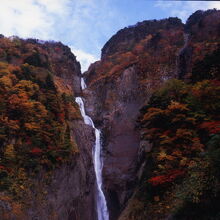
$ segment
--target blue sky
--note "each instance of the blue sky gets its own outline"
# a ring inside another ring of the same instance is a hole
[[[121,28],[134,24],[140,21],[151,19],[160,19],[168,17],[179,17],[185,22],[186,18],[195,11],[200,9],[203,10],[214,8],[220,9],[220,2],[216,1],[160,1],[138,0],[1,0],[0,15],[0,33],[6,36],[16,35],[23,38],[36,38],[46,40],[53,40],[62,42],[70,47],[81,63],[83,72],[87,68],[90,63],[100,58],[100,51],[106,41]]]

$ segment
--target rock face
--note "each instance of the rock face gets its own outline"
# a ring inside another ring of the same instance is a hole
[[[80,220],[96,219],[94,192],[95,178],[92,157],[92,149],[94,145],[95,138],[92,128],[84,124],[83,119],[73,117],[69,117],[68,122],[70,133],[70,139],[76,143],[79,152],[73,155],[68,162],[63,164],[49,173],[47,171],[41,172],[33,179],[37,187],[33,189],[30,185],[31,192],[29,195],[29,205],[23,209],[19,209],[21,201],[17,204],[7,196],[7,192],[0,192],[0,219],[5,220],[15,219],[22,220],[36,219],[45,220],[51,219],[56,220]],[[69,48],[60,43],[50,42],[43,42],[32,39],[24,40],[17,38],[13,38],[9,39],[2,36],[0,47],[0,62],[11,64],[15,68],[21,65],[29,65],[33,70],[33,74],[37,74],[36,78],[41,79],[46,74],[50,73],[53,77],[53,83],[55,84],[57,91],[61,94],[65,93],[73,98],[81,94],[81,88],[80,84],[81,76],[80,64],[76,61],[76,57],[72,54]]]
[[[44,184],[41,179],[38,179],[39,187],[43,187],[47,192],[47,194],[43,200],[44,200],[41,204],[39,201],[39,196],[35,191],[36,195],[32,199],[31,204],[30,202],[31,208],[28,210],[26,219],[57,220],[65,219],[68,220],[78,220],[80,219],[85,220],[92,219],[96,219],[95,199],[94,195],[95,187],[94,188],[95,178],[93,169],[92,154],[91,156],[94,139],[94,135],[92,129],[81,121],[76,121],[78,122],[73,122],[71,130],[73,135],[76,139],[80,152],[79,156],[77,158],[73,158],[73,162],[60,168],[53,173],[52,182],[49,186],[45,188]]]
[[[159,87],[165,80],[176,76],[176,55],[183,45],[183,25],[179,19],[175,18],[171,18],[159,21],[149,21],[143,22],[134,27],[124,29],[120,31],[107,42],[102,51],[102,60],[92,65],[85,74],[88,87],[84,92],[86,99],[86,105],[87,113],[90,114],[96,123],[103,131],[104,167],[103,174],[106,194],[110,211],[111,219],[117,219],[118,215],[132,194],[137,180],[137,169],[140,162],[138,158],[138,154],[140,142],[140,134],[135,128],[136,122],[140,107],[148,100],[155,88]]]
[[[178,18],[171,18],[158,21],[145,21],[121,30],[110,39],[103,47],[101,60],[91,65],[85,76],[88,87],[84,92],[87,113],[92,117],[96,124],[102,129],[104,154],[104,168],[103,172],[105,191],[110,211],[110,220],[118,219],[119,214],[126,206],[128,200],[134,191],[144,165],[142,161],[142,152],[149,152],[152,146],[147,143],[140,143],[140,135],[135,127],[140,108],[147,102],[153,91],[158,88],[168,79],[173,78],[184,78],[187,80],[193,73],[194,65],[206,55],[211,53],[218,47],[219,33],[219,11],[213,10],[204,12],[200,11],[193,14],[184,26]],[[123,213],[120,216],[127,216],[123,219],[128,219],[128,216]]]

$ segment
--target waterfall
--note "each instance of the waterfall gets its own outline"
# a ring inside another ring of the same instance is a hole
[[[81,86],[82,90],[86,88],[86,85],[84,80],[82,76],[81,81]]]
[[[93,157],[94,167],[97,185],[97,208],[98,220],[109,220],[109,214],[108,212],[106,200],[104,194],[102,190],[102,172],[103,164],[101,154],[101,139],[100,134],[101,136],[101,132],[99,129],[95,128],[94,124],[92,120],[89,116],[86,115],[83,101],[81,97],[76,97],[76,101],[78,104],[79,105],[81,114],[84,120],[85,124],[92,126],[95,131],[95,143],[93,153]],[[87,87],[85,83],[84,80],[81,80],[81,83],[82,89]]]
[[[177,55],[176,62],[176,76],[179,78],[185,77],[184,76],[187,72],[187,58],[186,54],[183,53],[185,53],[185,49],[187,48],[189,40],[189,34],[185,33],[183,34],[184,40],[184,44],[183,46],[179,51]]]

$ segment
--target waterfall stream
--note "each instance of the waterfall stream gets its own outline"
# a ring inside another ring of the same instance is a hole
[[[185,57],[184,56],[184,50],[187,48],[189,40],[189,34],[185,33],[183,35],[184,40],[184,44],[182,48],[179,51],[177,55],[176,64],[176,76],[179,78],[181,78],[186,74],[187,70],[187,62]]]
[[[92,126],[95,131],[95,143],[93,151],[93,157],[94,167],[97,185],[97,208],[98,220],[109,220],[109,214],[108,212],[106,200],[104,194],[102,190],[102,172],[103,164],[101,154],[101,136],[100,138],[101,133],[99,129],[95,128],[94,124],[92,120],[89,116],[86,115],[83,100],[81,97],[76,97],[76,101],[79,105],[81,114],[84,120],[85,124]],[[81,80],[81,85],[82,89],[86,89],[86,85],[82,77]]]
[[[86,86],[85,82],[83,78],[81,78],[81,86],[82,90],[86,88]]]

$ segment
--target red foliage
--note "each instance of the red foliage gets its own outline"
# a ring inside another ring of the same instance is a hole
[[[61,48],[57,47],[55,47],[55,51],[57,52],[61,52]]]
[[[165,130],[167,131],[164,131],[162,135],[166,135],[166,136],[170,134],[172,132],[169,130]]]
[[[5,166],[1,165],[0,164],[0,169],[5,170]]]
[[[218,80],[210,80],[210,82],[214,85],[212,86],[220,87],[220,81]]]
[[[63,123],[65,120],[65,115],[62,111],[62,113],[58,113],[58,120]]]
[[[42,153],[43,151],[39,148],[36,147],[32,149],[31,152],[33,154],[38,155]]]
[[[199,126],[201,129],[205,129],[206,130],[211,134],[215,134],[220,132],[220,121],[212,121],[208,122],[204,122]]]
[[[9,174],[12,170],[13,169],[3,166],[4,165],[0,165],[0,170],[7,171]]]
[[[49,145],[48,148],[48,150],[54,150],[55,148]]]
[[[56,160],[58,161],[62,161],[62,158],[61,157],[57,157]]]
[[[154,186],[157,186],[162,184],[169,183],[175,180],[175,179],[184,175],[185,171],[179,170],[174,170],[172,171],[171,171],[167,174],[166,175],[162,175],[150,178],[148,181],[148,182]]]

